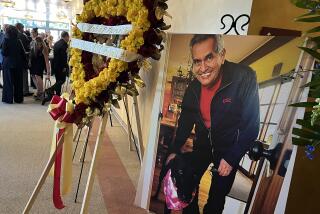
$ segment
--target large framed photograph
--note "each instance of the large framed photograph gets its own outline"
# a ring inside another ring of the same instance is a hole
[[[305,100],[309,91],[301,87],[311,75],[307,70],[314,66],[314,60],[296,47],[305,44],[303,39],[299,37],[249,36],[172,34],[169,52],[165,83],[163,89],[163,103],[156,154],[154,154],[155,164],[152,169],[153,173],[149,210],[156,213],[237,213],[257,213],[267,206],[271,213],[284,209],[288,190],[282,188],[290,183],[296,150],[291,141],[291,131],[296,118],[303,118],[304,111],[287,106],[291,103]]]

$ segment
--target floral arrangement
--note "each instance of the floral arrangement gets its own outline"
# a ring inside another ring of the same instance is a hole
[[[74,92],[75,112],[87,119],[93,115],[100,115],[106,110],[105,104],[108,103],[117,106],[117,102],[126,91],[129,94],[138,94],[135,85],[141,86],[145,85],[138,75],[140,68],[150,69],[150,63],[146,59],[151,57],[157,61],[160,57],[160,51],[163,49],[162,42],[165,36],[163,30],[170,28],[164,23],[163,16],[168,14],[166,12],[167,7],[166,0],[160,0],[156,1],[150,0],[90,0],[85,3],[83,11],[77,18],[77,23],[84,23],[113,26],[128,24],[132,24],[132,31],[127,35],[118,37],[118,39],[122,37],[122,41],[118,41],[118,45],[121,49],[135,53],[140,55],[139,59],[131,62],[127,62],[114,58],[100,57],[100,65],[98,70],[94,68],[94,61],[97,57],[93,53],[74,48],[71,49],[71,56],[69,64],[72,68],[71,80],[72,80],[72,88]],[[102,38],[96,35],[80,31],[78,27],[74,25],[72,37],[86,41],[100,42]],[[104,36],[104,41],[108,40]]]
[[[71,188],[71,171],[72,161],[71,157],[72,145],[72,128],[74,123],[80,126],[88,124],[94,116],[99,116],[107,112],[111,104],[117,107],[119,102],[125,94],[138,96],[136,86],[143,87],[145,82],[138,76],[140,68],[150,69],[150,62],[146,60],[151,57],[156,60],[160,59],[160,53],[163,48],[162,42],[166,36],[163,30],[168,29],[163,20],[167,7],[166,0],[90,0],[85,3],[82,13],[77,18],[78,25],[73,26],[71,57],[69,63],[72,68],[71,78],[73,91],[70,97],[65,93],[61,97],[54,95],[48,109],[49,114],[55,121],[52,152],[63,138],[63,147],[58,150],[55,157],[53,197],[53,203],[58,210],[65,207],[62,200],[60,188],[61,167],[62,155],[64,156],[64,179],[68,184],[64,186],[63,192],[67,193]]]

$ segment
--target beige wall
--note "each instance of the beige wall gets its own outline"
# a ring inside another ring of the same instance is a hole
[[[296,22],[295,23],[294,18],[298,16],[308,12],[308,11],[304,9],[298,8],[295,5],[291,4],[290,0],[254,0],[252,4],[251,15],[251,19],[248,31],[248,35],[258,35],[262,27],[268,27],[288,29],[301,31],[305,31],[310,28],[316,26],[315,24]]]
[[[144,81],[147,87],[139,89],[138,88],[139,92],[138,101],[140,118],[141,122],[142,134],[144,147],[146,147],[148,136],[150,129],[150,122],[152,106],[154,101],[154,96],[156,91],[157,77],[158,72],[165,72],[162,70],[160,70],[161,64],[165,62],[165,58],[166,57],[162,57],[160,61],[152,61],[152,69],[149,71],[141,71],[140,74],[141,77]],[[128,96],[129,105],[128,107],[131,123],[133,127],[134,136],[138,137],[137,132],[136,119],[134,110],[133,101],[132,97]],[[124,105],[122,100],[120,103],[120,109],[116,109],[117,114],[120,116],[123,122],[127,123],[127,119]],[[165,55],[165,49],[162,53],[163,56]]]
[[[272,72],[274,68],[275,65],[279,63],[283,63],[280,73],[282,74],[287,73],[291,70],[295,68],[298,62],[299,56],[299,55],[301,51],[298,47],[298,46],[302,46],[304,39],[302,38],[297,38],[293,40],[292,40],[286,44],[275,50],[258,60],[254,62],[250,65],[251,68],[257,72],[257,78],[258,82],[260,82],[268,80],[273,77],[272,76]]]
[[[218,33],[223,34],[227,29],[221,29],[222,25],[223,26],[220,20],[225,14],[230,14],[236,19],[239,15],[244,14],[250,15],[250,11],[252,0],[200,0],[173,0],[167,1],[168,7],[168,12],[174,17],[171,19],[166,19],[166,23],[173,25],[168,32],[175,33]],[[248,25],[246,25],[243,32],[241,29],[237,29],[242,36],[246,34]],[[245,18],[240,18],[238,24],[244,23],[248,20]],[[227,25],[232,22],[230,18],[226,18],[225,22]],[[234,30],[232,30],[227,34],[236,34]]]

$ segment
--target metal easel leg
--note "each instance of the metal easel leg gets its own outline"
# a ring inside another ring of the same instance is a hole
[[[90,133],[91,129],[91,125],[90,125],[88,130],[84,144],[84,156],[82,160],[80,173],[77,186],[76,194],[75,199],[75,203],[77,202],[77,198],[80,184],[83,170],[84,163],[86,151],[88,143]]]
[[[132,140],[132,136],[133,138],[131,131],[131,125],[129,116],[128,107],[128,96],[126,93],[123,99],[126,111],[127,123],[128,133],[129,147],[129,151],[133,151],[132,144],[133,143]]]
[[[138,103],[137,96],[133,96],[133,101],[135,112],[137,126],[138,136],[139,147],[140,151],[141,163],[142,164],[143,157],[144,151],[142,135],[141,123],[140,119],[139,108]]]
[[[97,159],[98,154],[101,142],[102,143],[103,142],[106,125],[108,119],[108,115],[105,114],[101,119],[99,130],[93,155],[91,164],[90,168],[87,182],[85,192],[81,209],[81,214],[84,214],[88,213],[89,201],[90,201],[93,184],[94,180],[95,170]]]
[[[73,155],[72,160],[73,162],[77,149],[81,134],[83,128],[84,127],[80,128],[80,132],[78,131],[79,129],[78,127],[76,135],[78,132],[79,132],[76,145]]]
[[[109,114],[110,124],[112,128],[113,126],[111,114],[112,111],[110,107]]]
[[[85,158],[86,150],[86,143],[85,143],[82,148],[82,151],[80,157],[79,162],[84,162]],[[88,127],[88,134],[87,132],[88,138],[91,130],[91,128],[92,124],[89,124]]]

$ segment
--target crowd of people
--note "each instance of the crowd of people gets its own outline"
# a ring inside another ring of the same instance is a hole
[[[24,29],[24,24],[18,23],[14,25],[16,26],[4,24],[0,32],[0,68],[2,73],[3,83],[0,87],[3,88],[2,93],[2,102],[10,104],[15,103],[23,103],[24,97],[33,95],[34,99],[42,102],[42,105],[49,101],[54,94],[61,95],[61,88],[65,81],[68,74],[68,48],[69,36],[68,32],[62,31],[60,40],[53,44],[53,38],[50,34],[38,33],[38,28],[34,28],[30,31]],[[54,85],[48,88],[44,88],[44,81],[49,81],[52,75],[54,75],[56,80]],[[36,89],[35,93],[30,93],[30,86]]]

